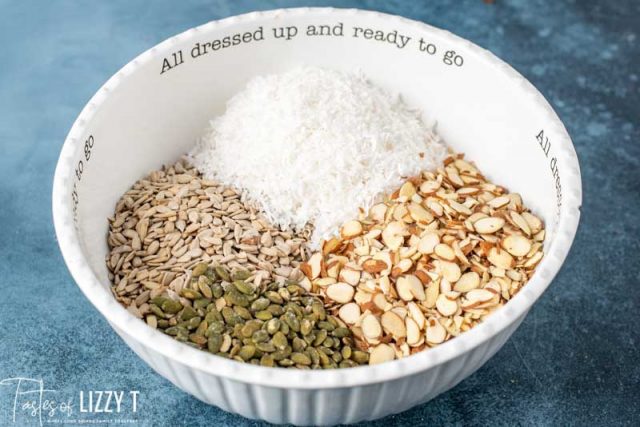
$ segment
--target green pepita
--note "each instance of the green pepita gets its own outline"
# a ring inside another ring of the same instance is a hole
[[[185,306],[180,317],[181,320],[187,321],[194,317],[198,316],[198,314],[196,310],[189,306]]]
[[[206,273],[208,266],[206,263],[198,263],[192,270],[192,277],[197,277],[202,275]]]
[[[155,316],[155,327],[178,340],[194,347],[206,349],[211,353],[238,361],[263,366],[294,367],[300,369],[334,368],[354,366],[368,362],[368,353],[353,349],[354,341],[350,330],[337,318],[327,313],[321,300],[314,296],[305,294],[305,290],[293,282],[287,282],[283,288],[276,281],[255,289],[252,282],[246,282],[251,276],[249,271],[237,271],[231,274],[226,268],[219,266],[214,268],[202,263],[195,266],[191,274],[192,280],[179,292],[183,299],[177,300],[167,294],[155,297],[149,301],[150,313],[147,317]],[[184,298],[190,301],[183,305]]]
[[[177,301],[170,299],[165,299],[160,306],[163,312],[171,314],[175,314],[179,312],[183,308],[182,304],[178,301]]]
[[[214,354],[219,352],[222,344],[222,336],[218,333],[214,333],[209,336],[208,341],[208,349],[211,353],[215,353]]]
[[[369,353],[363,351],[357,350],[356,350],[352,352],[351,359],[355,361],[356,363],[360,364],[364,364],[368,363],[369,359]]]
[[[268,333],[272,335],[279,331],[281,323],[279,319],[274,318],[274,319],[269,320],[267,323],[266,329]]]
[[[255,312],[261,311],[266,309],[270,304],[270,300],[264,297],[260,297],[254,301],[251,305],[251,310]]]
[[[283,350],[287,347],[288,343],[288,341],[286,337],[283,333],[278,331],[273,336],[272,340],[271,340],[275,347],[279,350]]]
[[[256,351],[256,347],[252,345],[245,345],[239,350],[238,355],[239,356],[245,361],[247,361],[251,359],[254,355]]]
[[[252,338],[254,342],[258,343],[265,342],[269,340],[269,335],[266,331],[262,330],[257,330],[252,334]]]
[[[267,310],[262,310],[255,313],[255,317],[258,319],[265,321],[269,320],[273,318],[273,314]]]
[[[272,342],[260,342],[255,345],[256,348],[263,352],[270,353],[276,351],[276,349]]]
[[[221,266],[217,266],[214,270],[217,276],[219,276],[222,280],[227,282],[231,282],[231,278],[229,274],[225,268]]]
[[[269,367],[273,367],[275,366],[275,362],[273,358],[273,357],[268,354],[264,354],[261,358],[260,361],[260,365],[262,366]]]
[[[255,293],[255,290],[252,285],[248,283],[241,280],[233,280],[233,285],[237,290],[243,294],[247,295],[251,295]]]
[[[291,361],[297,364],[304,365],[310,365],[311,361],[310,357],[303,353],[295,352],[290,356]]]
[[[183,288],[181,292],[181,296],[185,297],[185,298],[193,300],[195,299],[202,298],[202,295],[197,291],[192,289],[184,288]]]
[[[247,270],[239,270],[233,274],[231,279],[234,281],[246,281],[251,275],[251,273]]]

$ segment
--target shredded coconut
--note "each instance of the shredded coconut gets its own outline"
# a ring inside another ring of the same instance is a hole
[[[324,239],[336,233],[343,222],[356,216],[359,208],[368,209],[382,192],[388,192],[402,184],[402,178],[418,174],[424,170],[434,170],[446,155],[446,148],[432,129],[425,126],[417,112],[408,109],[398,96],[392,96],[369,82],[362,74],[352,74],[314,67],[300,67],[282,74],[255,77],[227,103],[226,113],[212,120],[207,132],[190,154],[191,162],[209,179],[215,179],[243,190],[243,196],[261,205],[269,219],[281,227],[299,229],[309,222],[315,226],[310,245],[315,247]]]

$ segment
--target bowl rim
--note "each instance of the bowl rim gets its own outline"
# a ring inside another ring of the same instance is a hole
[[[208,22],[167,39],[139,55],[114,74],[96,93],[86,105],[72,126],[63,144],[54,175],[52,198],[53,219],[56,235],[63,257],[72,276],[84,294],[117,332],[177,363],[184,364],[195,370],[237,381],[277,388],[322,389],[357,386],[388,381],[425,371],[462,355],[477,347],[523,317],[548,286],[559,270],[569,251],[578,227],[582,197],[581,175],[578,160],[569,135],[556,113],[544,97],[532,84],[509,65],[488,51],[461,37],[419,21],[375,11],[324,7],[304,7],[253,12]],[[76,143],[85,133],[86,125],[108,96],[125,77],[150,60],[162,54],[184,38],[215,28],[223,28],[260,19],[303,16],[309,14],[318,14],[371,17],[386,20],[406,28],[437,33],[441,37],[454,45],[463,45],[476,60],[485,62],[509,79],[517,81],[546,114],[555,139],[556,156],[563,166],[567,182],[563,182],[564,199],[560,209],[557,231],[534,275],[518,294],[479,325],[455,338],[429,350],[401,359],[377,365],[343,369],[311,371],[261,367],[229,360],[185,345],[147,326],[145,322],[136,318],[115,301],[110,291],[102,286],[88,264],[73,219],[73,210],[69,195],[73,171],[72,163],[80,144]]]

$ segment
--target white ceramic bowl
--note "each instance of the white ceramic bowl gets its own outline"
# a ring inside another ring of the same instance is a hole
[[[544,97],[516,71],[487,51],[445,31],[399,17],[359,10],[321,9],[291,9],[248,14],[208,23],[180,34],[143,53],[119,71],[91,99],[74,124],[63,147],[56,170],[53,191],[53,211],[56,232],[65,261],[78,286],[123,339],[151,367],[181,389],[206,402],[245,416],[280,423],[307,424],[333,424],[375,419],[413,407],[453,387],[476,370],[501,348],[557,273],[568,252],[578,226],[581,201],[581,181],[577,158],[566,130]],[[454,149],[465,153],[494,181],[522,194],[527,205],[545,220],[548,231],[544,258],[530,282],[507,304],[478,327],[438,347],[401,360],[375,366],[315,372],[257,367],[226,360],[184,345],[152,329],[128,313],[111,296],[105,263],[107,222],[120,195],[147,172],[173,161],[190,148],[212,117],[223,112],[227,100],[255,75],[283,71],[297,64],[311,64],[346,70],[361,69],[374,83],[402,95],[408,104],[421,109],[429,120],[437,119],[439,132]],[[332,35],[311,36],[306,34],[310,26],[328,25]],[[207,52],[194,58],[196,43],[208,43]],[[382,31],[383,40],[376,40],[377,31]],[[222,47],[226,36],[231,46]]]

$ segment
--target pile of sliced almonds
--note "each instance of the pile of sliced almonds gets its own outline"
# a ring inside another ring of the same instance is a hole
[[[487,181],[481,173],[460,155],[446,159],[443,169],[410,179],[384,202],[374,205],[368,213],[344,224],[340,231],[340,237],[323,242],[321,251],[313,254],[300,268],[306,277],[301,284],[307,289],[324,297],[331,311],[352,328],[359,349],[370,351],[370,365],[406,356],[441,343],[470,329],[511,298],[526,283],[543,256],[542,245],[545,235],[543,222],[524,208],[521,197]]]

